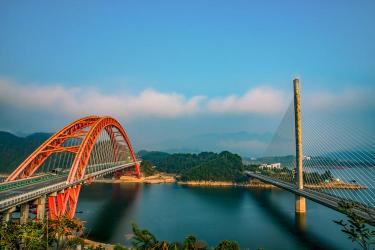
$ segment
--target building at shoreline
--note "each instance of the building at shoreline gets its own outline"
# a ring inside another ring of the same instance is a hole
[[[266,169],[270,170],[273,169],[281,169],[281,163],[274,163],[272,164],[261,164],[259,167],[259,169],[263,169],[261,170]]]

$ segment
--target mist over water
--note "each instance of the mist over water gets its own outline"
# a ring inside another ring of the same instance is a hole
[[[234,240],[240,243],[241,248],[257,249],[261,247],[265,249],[353,249],[354,245],[349,241],[332,220],[344,218],[341,214],[318,204],[308,201],[307,206],[308,212],[305,218],[296,218],[294,211],[294,195],[278,189],[268,190],[261,190],[230,187],[221,188],[189,187],[172,184],[158,185],[126,184],[102,184],[96,183],[88,186],[84,186],[81,192],[77,211],[82,211],[76,215],[86,222],[85,227],[89,238],[97,241],[130,245],[130,239],[132,235],[130,223],[135,222],[142,228],[149,229],[159,240],[181,241],[187,236],[192,234],[212,246],[224,239]]]

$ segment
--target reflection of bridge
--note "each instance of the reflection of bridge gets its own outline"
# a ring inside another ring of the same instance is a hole
[[[19,207],[21,222],[25,222],[29,217],[30,207],[35,205],[37,218],[41,219],[45,218],[46,203],[48,207],[49,213],[51,219],[61,215],[74,216],[81,185],[87,182],[91,182],[94,178],[113,173],[122,174],[126,171],[132,174],[140,175],[140,167],[126,132],[116,120],[110,117],[89,116],[78,120],[68,125],[52,136],[35,151],[7,178],[5,182],[0,184],[0,211],[6,221]]]

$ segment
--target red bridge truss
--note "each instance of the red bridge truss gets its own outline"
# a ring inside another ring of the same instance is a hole
[[[138,177],[140,174],[140,167],[133,149],[129,138],[120,123],[112,117],[104,116],[88,116],[75,121],[63,128],[52,136],[31,154],[25,161],[21,163],[15,171],[7,178],[7,182],[31,177],[53,153],[69,152],[75,155],[66,180],[68,184],[77,183],[77,181],[82,180],[85,175],[85,171],[95,144],[103,131],[105,131],[110,139],[115,160],[119,160],[120,156],[119,144],[119,140],[126,142],[130,155],[129,160],[134,162],[135,173]],[[58,216],[65,215],[72,217],[74,216],[82,183],[73,186],[54,195],[48,196],[48,203],[50,218],[53,219]],[[73,146],[67,146],[63,143],[70,139],[79,139],[80,143]]]

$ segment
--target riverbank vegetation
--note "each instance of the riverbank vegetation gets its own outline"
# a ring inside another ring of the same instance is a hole
[[[131,240],[132,246],[127,247],[119,245],[114,245],[103,244],[91,241],[85,240],[83,231],[84,229],[83,224],[78,218],[70,219],[66,217],[61,217],[56,220],[49,220],[44,222],[35,220],[21,225],[18,221],[2,222],[0,226],[0,249],[4,250],[7,249],[48,250],[76,249],[99,250],[111,249],[118,250],[184,250],[206,250],[210,249],[219,250],[239,250],[240,246],[237,242],[225,240],[220,242],[216,247],[211,248],[204,242],[191,235],[186,237],[182,242],[171,242],[164,240],[158,240],[152,233],[145,229],[140,229],[136,224],[132,224],[133,236]]]
[[[49,220],[45,222],[37,221],[30,221],[24,224],[21,224],[17,221],[2,222],[0,228],[0,249],[26,249],[30,250],[53,249],[59,250],[62,249],[75,249],[79,245],[83,245],[83,240],[80,238],[83,234],[83,223],[77,219],[70,219],[66,217],[60,217],[56,220]]]
[[[206,250],[210,249],[219,250],[238,250],[241,248],[237,242],[225,240],[220,242],[217,246],[211,248],[204,242],[191,235],[186,237],[182,242],[169,242],[165,240],[157,240],[155,236],[152,233],[145,229],[139,229],[136,224],[132,224],[132,228],[134,234],[132,242],[134,249],[146,250],[150,249],[159,250]]]
[[[156,170],[161,171],[159,172],[173,173],[179,176],[178,181],[218,181],[239,182],[244,181],[243,173],[244,169],[241,157],[239,155],[224,151],[220,153],[204,152],[197,154],[169,154],[161,152],[153,152],[141,151],[140,155],[143,160],[147,161],[156,166]]]
[[[224,151],[220,153],[204,152],[197,154],[169,154],[164,152],[140,151],[139,155],[145,163],[146,175],[149,174],[150,165],[154,165],[153,171],[157,171],[175,174],[177,182],[188,185],[226,186],[237,185],[243,185],[251,187],[264,187],[268,188],[268,185],[259,185],[259,182],[255,185],[244,175],[244,171],[250,171],[255,172],[291,183],[295,183],[295,170],[290,168],[284,167],[272,169],[263,169],[259,168],[260,162],[257,164],[250,164],[249,161],[244,161],[239,155]],[[350,183],[344,182],[335,178],[331,171],[327,170],[323,172],[313,171],[315,172],[304,172],[303,178],[306,187],[313,189],[364,189],[367,187],[354,183]],[[267,157],[267,161],[275,160],[280,160],[287,166],[291,165],[291,161],[296,159],[292,156],[287,156],[283,157]]]
[[[158,173],[158,172],[154,166],[153,164],[148,161],[145,160],[141,162],[141,170],[142,174],[146,177],[154,175]]]
[[[359,204],[342,201],[339,204],[340,211],[348,216],[346,220],[335,220],[334,222],[340,226],[342,232],[346,234],[349,239],[353,242],[357,243],[360,247],[363,250],[375,249],[375,231],[374,227],[369,226],[364,219],[360,217],[353,211],[355,208],[359,208]],[[370,214],[368,210],[367,213],[372,219],[374,215]]]

